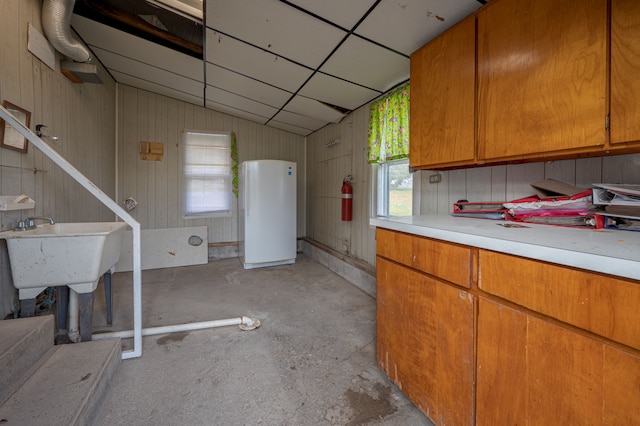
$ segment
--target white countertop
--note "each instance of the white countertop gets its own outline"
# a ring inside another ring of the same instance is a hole
[[[374,226],[475,247],[602,273],[640,280],[640,232],[625,231],[602,229],[598,230],[533,224],[523,224],[527,228],[505,227],[499,225],[516,223],[495,220],[464,218],[440,215],[428,215],[424,216],[370,218],[370,224]]]

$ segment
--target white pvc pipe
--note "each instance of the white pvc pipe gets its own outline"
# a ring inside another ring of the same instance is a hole
[[[33,132],[17,119],[4,107],[0,104],[0,117],[3,119],[27,139],[45,155],[53,161],[76,181],[113,212],[125,221],[133,229],[133,266],[134,330],[134,350],[122,352],[122,360],[142,356],[142,303],[141,280],[141,257],[140,250],[141,246],[140,239],[141,234],[140,225],[135,219],[63,157],[42,140]]]
[[[68,336],[71,342],[76,343],[80,342],[79,323],[79,311],[78,294],[74,289],[69,288],[68,319],[69,324],[68,327]]]
[[[119,86],[117,82],[115,84],[115,105],[114,120],[115,124],[114,128],[115,140],[115,156],[114,166],[115,184],[115,200],[120,200],[119,179],[119,174],[118,170],[119,164],[119,105]],[[117,221],[117,214],[116,219]]]
[[[248,317],[243,316],[234,318],[201,322],[164,326],[146,328],[142,329],[142,336],[147,336],[197,330],[212,328],[235,325],[242,325],[253,328],[257,328],[260,324],[259,320],[255,320]],[[114,332],[98,333],[92,335],[92,340],[101,340],[111,338],[131,338],[134,334],[132,330]]]

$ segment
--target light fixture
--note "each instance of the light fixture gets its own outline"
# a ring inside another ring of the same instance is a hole
[[[42,129],[48,127],[45,125],[41,124],[37,124],[36,127],[36,132],[35,132],[37,136],[43,139],[47,139],[53,141],[57,141],[59,138],[56,136],[51,136],[47,135],[42,132]]]
[[[341,140],[339,138],[325,144],[326,147],[328,147],[341,143]]]

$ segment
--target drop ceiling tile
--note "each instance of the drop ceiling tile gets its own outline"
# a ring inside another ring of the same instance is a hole
[[[293,125],[281,122],[275,120],[271,120],[268,124],[268,126],[276,128],[290,132],[296,134],[303,136],[306,136],[312,133],[315,130],[310,130]]]
[[[215,65],[207,63],[206,74],[206,81],[208,85],[229,91],[234,93],[274,107],[278,108],[285,104],[291,97],[292,93],[283,90]]]
[[[291,92],[295,92],[311,74],[312,70],[252,46],[211,30],[207,28],[206,58],[208,62],[228,69]]]
[[[263,49],[312,68],[317,68],[341,40],[346,36],[346,32],[311,16],[283,2],[276,0],[217,0],[207,2],[207,26],[215,31],[224,33]]]
[[[263,117],[238,109],[223,104],[219,104],[215,102],[206,100],[206,107],[217,111],[231,115],[237,117],[246,119],[261,124],[265,124],[268,120]]]
[[[315,0],[290,0],[290,2],[316,15],[335,23],[340,26],[350,31],[360,19],[371,7],[376,2],[373,0],[325,0],[321,1]]]
[[[107,69],[113,74],[114,71],[122,75],[130,75],[146,81],[177,90],[196,96],[202,96],[204,86],[203,82],[195,80],[131,59],[94,47],[93,51]]]
[[[324,74],[320,73],[316,73],[302,88],[298,94],[349,110],[353,110],[366,103],[381,93],[370,89]]]
[[[200,106],[204,106],[202,95],[197,96],[164,86],[126,74],[123,74],[115,71],[111,73],[119,83],[141,89],[154,93]]]
[[[126,57],[196,80],[204,82],[204,71],[201,60],[148,41],[77,15],[73,15],[72,25],[85,42],[92,48],[99,48],[103,50],[116,53],[121,56]]]
[[[231,107],[236,109],[245,111],[258,116],[268,119],[275,115],[278,111],[278,109],[270,106],[230,92],[213,87],[208,85],[206,89],[206,100]]]
[[[281,111],[273,117],[273,120],[285,123],[299,127],[304,128],[311,130],[315,130],[322,127],[327,124],[327,122],[310,117],[306,116],[296,112],[285,111]]]
[[[284,108],[285,110],[312,117],[325,122],[330,122],[337,123],[341,121],[344,116],[345,115],[331,107],[326,105],[319,101],[302,96],[296,95]]]
[[[409,79],[410,63],[409,58],[398,54],[355,36],[350,36],[319,70],[321,71],[382,92],[388,90],[397,84]]]
[[[405,54],[409,55],[447,29],[482,6],[477,0],[403,0],[399,1],[381,1],[372,12],[355,31],[355,33]],[[401,23],[401,31],[394,30],[394,26],[389,26],[389,23]]]

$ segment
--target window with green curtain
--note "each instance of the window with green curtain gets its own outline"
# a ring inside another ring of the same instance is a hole
[[[370,105],[368,136],[368,145],[369,149],[368,158],[368,163],[383,163],[389,161],[408,158],[410,146],[409,141],[409,129],[410,117],[409,113],[410,101],[410,84],[406,83]]]

